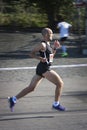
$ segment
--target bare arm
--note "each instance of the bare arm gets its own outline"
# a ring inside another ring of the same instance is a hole
[[[58,40],[56,40],[54,41],[53,50],[53,55],[55,56],[57,49],[61,47],[61,46]]]
[[[37,59],[43,62],[46,62],[46,59],[42,57],[37,55],[37,53],[41,50],[45,50],[45,47],[43,43],[40,44],[36,46],[36,47],[32,49],[29,55],[30,55],[30,57]]]

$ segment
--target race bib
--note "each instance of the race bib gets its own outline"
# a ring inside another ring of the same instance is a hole
[[[49,54],[49,62],[53,62],[53,54]]]

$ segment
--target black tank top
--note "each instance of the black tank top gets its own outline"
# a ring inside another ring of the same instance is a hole
[[[50,62],[50,54],[53,55],[53,50],[51,46],[49,45],[44,41],[42,42],[46,43],[46,51],[42,52],[44,51],[39,51],[41,57],[48,59],[47,60],[48,65]]]

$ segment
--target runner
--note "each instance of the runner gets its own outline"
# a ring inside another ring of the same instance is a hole
[[[49,28],[44,28],[42,31],[43,40],[42,40],[40,44],[39,44],[31,51],[30,56],[33,58],[35,58],[39,60],[40,61],[37,66],[36,70],[36,74],[33,77],[30,84],[29,85],[29,86],[24,89],[19,93],[15,96],[10,97],[8,98],[11,111],[14,111],[14,107],[17,101],[18,100],[34,90],[42,80],[44,78],[45,78],[54,84],[55,84],[56,87],[55,92],[55,99],[52,105],[53,108],[61,111],[65,111],[65,106],[64,108],[61,104],[60,106],[60,98],[62,90],[63,84],[63,82],[61,78],[55,71],[50,69],[50,67],[53,61],[54,56],[56,52],[56,49],[60,47],[60,43],[56,40],[53,45],[53,46],[50,45],[50,41],[51,41],[53,37],[53,33],[51,29]],[[40,55],[38,57],[37,53],[38,51]]]

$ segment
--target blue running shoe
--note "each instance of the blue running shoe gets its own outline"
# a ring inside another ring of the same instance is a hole
[[[61,111],[65,111],[66,110],[65,107],[64,107],[59,104],[60,105],[55,106],[53,105],[52,107],[57,110]]]
[[[14,107],[16,103],[16,99],[17,100],[15,96],[11,97],[8,97],[9,106],[12,113],[14,111]]]

